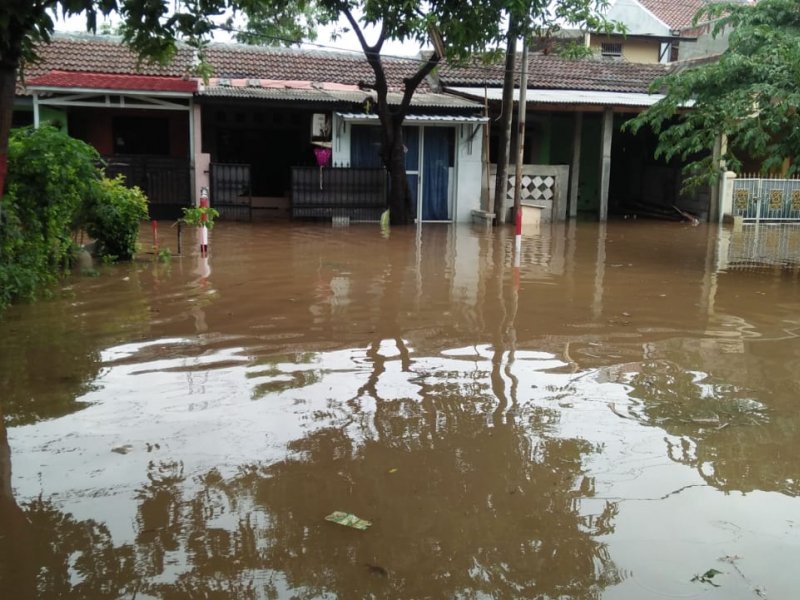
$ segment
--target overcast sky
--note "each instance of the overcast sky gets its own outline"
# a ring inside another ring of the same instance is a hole
[[[303,47],[332,50],[361,52],[361,48],[355,33],[349,32],[335,40],[331,39],[331,26],[318,30],[318,38],[314,44],[304,44]],[[86,21],[84,16],[70,17],[65,20],[59,17],[56,21],[56,31],[80,33],[86,33]],[[384,44],[382,54],[400,56],[416,56],[420,48],[415,44],[402,44],[398,42],[389,41]],[[232,42],[230,35],[225,32],[217,31],[214,35],[214,41],[221,42]],[[368,42],[373,42],[378,33],[369,29],[364,32]],[[113,27],[116,20],[110,22]]]

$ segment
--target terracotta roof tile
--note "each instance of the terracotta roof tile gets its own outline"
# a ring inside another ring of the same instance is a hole
[[[109,90],[131,90],[142,91],[181,92],[189,94],[197,91],[197,81],[176,77],[88,73],[60,71],[53,71],[33,78],[29,78],[26,82],[27,86],[34,86],[65,88],[79,88]]]
[[[664,65],[630,63],[616,60],[600,59],[589,59],[575,60],[549,55],[531,55],[529,59],[528,87],[540,89],[566,89],[620,92],[648,92],[650,85],[654,79],[667,73],[667,69]],[[495,64],[487,65],[476,63],[469,66],[442,66],[439,71],[439,79],[442,85],[451,87],[461,85],[472,86],[485,84],[494,87],[503,86],[504,64],[500,62]],[[516,72],[519,80],[519,60]]]
[[[706,0],[638,0],[642,6],[651,12],[673,30],[680,30],[685,28],[691,26],[693,18],[702,7],[707,4]]]
[[[355,85],[374,82],[374,74],[361,53],[338,53],[301,49],[277,48],[228,44],[213,44],[208,47],[207,58],[213,69],[214,76],[226,78],[245,77],[333,82]],[[40,62],[25,66],[25,78],[33,78],[53,70],[82,72],[182,77],[191,72],[192,50],[182,45],[173,60],[167,66],[143,62],[118,39],[113,37],[56,35],[51,42],[39,48]],[[390,89],[401,90],[403,78],[413,75],[419,64],[415,59],[384,58]],[[431,91],[426,81],[419,86],[419,92]]]

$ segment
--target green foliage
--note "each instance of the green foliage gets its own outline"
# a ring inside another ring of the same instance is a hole
[[[170,263],[172,259],[172,254],[169,248],[163,248],[158,251],[157,256],[157,261],[160,263]]]
[[[46,126],[37,130],[26,128],[13,131],[9,141],[7,192],[3,200],[0,224],[0,308],[4,307],[14,298],[31,298],[39,287],[53,280],[55,276],[69,264],[73,256],[74,245],[71,236],[80,214],[83,200],[92,196],[100,174],[98,167],[99,156],[93,148],[51,127]]]
[[[631,122],[628,126],[635,131],[644,126],[650,126],[660,134],[657,154],[668,159],[679,157],[688,163],[689,186],[713,181],[722,167],[738,171],[746,158],[757,160],[763,173],[779,171],[784,160],[800,155],[800,87],[800,4],[795,0],[762,0],[755,5],[720,3],[708,6],[698,17],[716,19],[714,35],[729,34],[729,46],[718,61],[691,68],[682,68],[654,83],[653,91],[665,91],[666,97]],[[722,134],[727,135],[728,143],[721,156],[722,164],[714,164],[711,153],[715,140]],[[800,166],[795,162],[790,169],[792,173],[800,172]]]
[[[138,187],[129,188],[124,185],[124,177],[120,175],[114,179],[102,179],[96,182],[96,189],[85,211],[85,229],[90,236],[97,241],[97,254],[123,260],[129,260],[135,255],[140,222],[148,217],[148,202],[146,196]]]
[[[204,225],[209,229],[213,228],[216,218],[219,217],[219,213],[216,209],[209,207],[190,207],[186,208],[183,208],[183,216],[181,221],[191,226],[199,227]],[[205,217],[205,222],[202,218]]]

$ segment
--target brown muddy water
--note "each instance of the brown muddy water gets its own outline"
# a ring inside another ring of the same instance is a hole
[[[201,259],[194,249],[164,265],[145,255],[133,265],[99,266],[100,275],[71,277],[45,302],[11,308],[0,322],[0,393],[6,427],[0,426],[0,598],[9,598],[710,598],[798,598],[800,589],[800,227],[745,227],[744,233],[669,223],[624,222],[550,227],[527,237],[518,273],[513,267],[513,237],[446,225],[392,230],[387,238],[373,225],[219,225],[212,233],[210,259]],[[373,523],[365,532],[324,520],[333,511],[346,511]]]

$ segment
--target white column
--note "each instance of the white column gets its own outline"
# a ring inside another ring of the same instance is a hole
[[[38,93],[33,93],[33,122],[34,128],[38,129],[40,125],[40,113]]]
[[[602,122],[602,146],[600,172],[600,196],[599,219],[601,222],[607,220],[608,216],[609,191],[610,187],[611,153],[613,130],[613,111],[609,106],[604,110]]]

